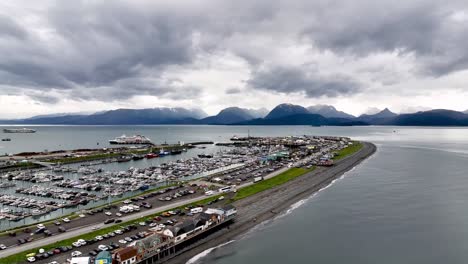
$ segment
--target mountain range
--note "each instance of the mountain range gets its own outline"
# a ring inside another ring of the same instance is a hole
[[[250,109],[235,107],[224,108],[217,115],[209,116],[200,109],[170,108],[130,109],[120,109],[100,112],[92,114],[58,114],[38,116],[24,119],[6,120],[0,120],[0,124],[50,124],[57,125],[61,124],[68,125],[152,125],[156,124],[231,125],[301,125],[324,126],[355,126],[378,125],[413,126],[468,126],[468,111],[462,112],[442,109],[438,109],[407,114],[397,114],[392,112],[387,108],[375,114],[364,114],[357,117],[338,110],[334,106],[318,105],[306,107],[292,104],[280,104],[270,111],[263,109]]]

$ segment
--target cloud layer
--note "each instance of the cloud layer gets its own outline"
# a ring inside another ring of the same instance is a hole
[[[82,107],[99,109],[98,103],[105,107],[167,105],[204,107],[214,112],[226,106],[236,104],[246,107],[270,107],[284,100],[284,95],[295,96],[294,103],[331,103],[345,110],[356,113],[374,106],[408,109],[409,98],[419,98],[424,107],[442,107],[440,100],[430,99],[442,92],[448,101],[446,107],[468,108],[450,94],[466,94],[468,59],[468,4],[464,1],[378,1],[365,0],[349,1],[302,0],[280,1],[219,1],[211,0],[189,1],[43,1],[39,4],[21,0],[0,2],[0,99],[7,106],[22,97],[22,105],[36,104],[42,112],[66,110],[66,106],[75,109]]]

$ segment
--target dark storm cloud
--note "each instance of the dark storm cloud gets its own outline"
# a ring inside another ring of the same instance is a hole
[[[302,92],[308,97],[323,97],[321,96],[333,97],[355,93],[360,90],[360,85],[349,77],[337,75],[331,76],[322,76],[314,72],[310,72],[303,68],[295,67],[275,67],[255,72],[252,78],[246,82],[249,86],[258,89],[288,94],[289,93]]]
[[[362,0],[345,3],[338,1],[333,5],[323,9],[317,9],[312,15],[318,23],[311,23],[305,27],[303,33],[309,40],[320,48],[340,53],[354,54],[359,57],[384,52],[397,52],[401,54],[414,54],[424,73],[437,76],[447,74],[454,71],[466,69],[468,65],[468,50],[464,47],[468,40],[468,26],[467,21],[458,21],[452,17],[458,12],[466,12],[468,5],[465,1],[405,1],[401,2],[387,1],[373,1]]]
[[[358,58],[383,52],[395,52],[399,55],[412,55],[424,74],[439,76],[468,68],[468,29],[467,20],[453,19],[454,13],[468,10],[467,1],[418,1],[384,1],[364,0],[348,1],[306,0],[276,1],[265,0],[253,1],[221,1],[217,0],[183,1],[117,1],[53,1],[54,5],[41,14],[37,27],[31,26],[15,16],[0,16],[0,85],[16,86],[18,95],[25,89],[33,89],[40,92],[63,90],[63,95],[80,100],[94,99],[107,101],[124,100],[136,95],[151,95],[172,99],[195,98],[203,94],[203,87],[166,80],[165,74],[175,67],[194,66],[194,61],[198,58],[224,52],[236,55],[246,60],[253,77],[246,83],[253,88],[283,93],[303,92],[310,97],[326,96],[331,97],[361,92],[360,76],[349,77],[339,73],[324,76],[312,71],[281,65],[274,57],[285,57],[291,51],[280,45],[287,43],[291,47],[307,45],[322,52],[331,52],[335,55]],[[231,87],[225,93],[232,94],[241,91]],[[312,63],[321,63],[313,58],[306,58]],[[263,69],[264,65],[274,65],[278,66]]]
[[[0,76],[5,77],[0,80],[0,84],[18,86],[18,94],[22,88],[46,91],[63,89],[74,95],[74,99],[95,99],[102,100],[127,99],[135,95],[158,95],[162,96],[175,93],[176,87],[171,87],[169,82],[165,87],[158,86],[164,81],[162,75],[168,66],[189,64],[194,56],[191,25],[179,18],[170,10],[149,10],[119,1],[86,4],[82,1],[60,2],[47,13],[47,28],[54,32],[54,39],[42,39],[38,36],[29,38],[25,25],[20,25],[7,18],[0,17]],[[194,88],[184,95],[196,95]],[[11,42],[12,37],[23,41]],[[151,83],[146,82],[148,78],[154,79]]]

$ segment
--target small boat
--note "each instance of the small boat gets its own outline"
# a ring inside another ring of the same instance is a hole
[[[198,154],[198,157],[201,158],[213,158],[213,155],[207,154]]]
[[[173,149],[175,150],[171,150],[170,154],[171,152],[171,155],[180,154],[182,153],[182,150],[178,149]]]
[[[155,158],[159,156],[158,154],[154,153],[149,153],[144,156],[148,159],[150,159]]]
[[[159,156],[163,156],[168,155],[171,153],[167,151],[164,151],[164,149],[161,149],[159,153]]]
[[[136,161],[137,160],[145,159],[144,158],[144,156],[142,155],[134,155],[133,154],[132,159]]]
[[[11,141],[11,139],[9,138],[3,138],[2,141]]]
[[[131,157],[123,156],[118,158],[117,157],[117,162],[121,163],[124,162],[128,162],[132,160],[132,159]]]

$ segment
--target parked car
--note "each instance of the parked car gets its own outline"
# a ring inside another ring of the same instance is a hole
[[[108,246],[104,245],[99,245],[98,248],[100,251],[104,251],[109,250]]]
[[[108,219],[103,223],[106,224],[110,224],[115,222],[115,219]]]

